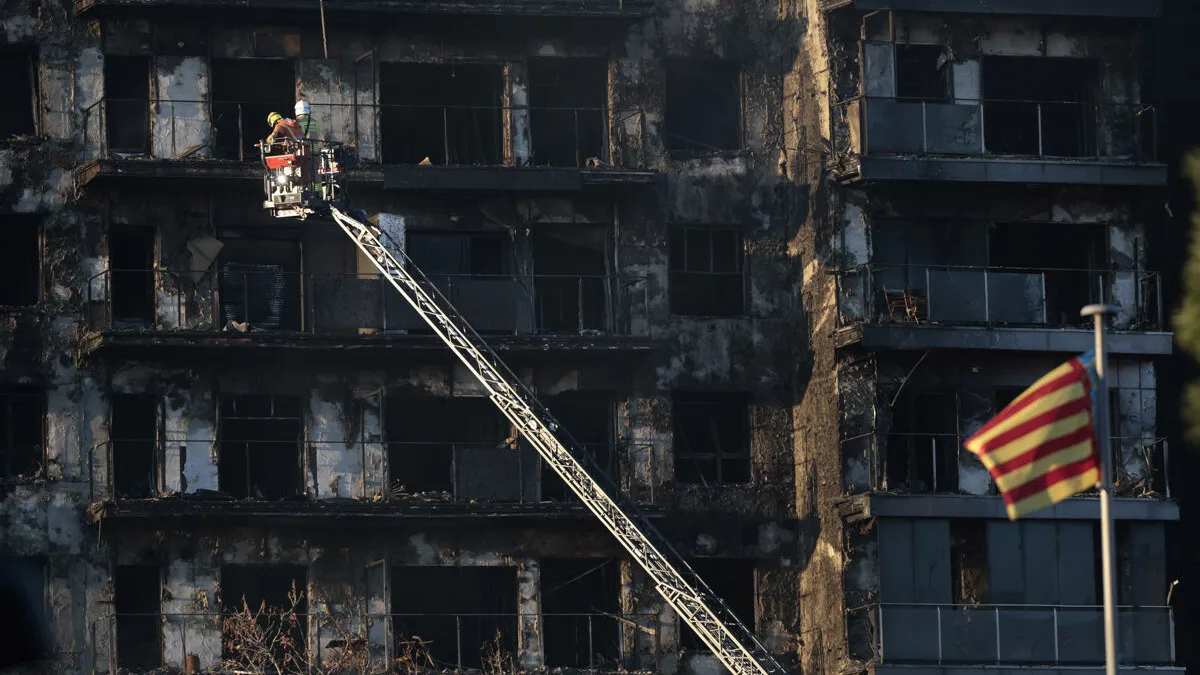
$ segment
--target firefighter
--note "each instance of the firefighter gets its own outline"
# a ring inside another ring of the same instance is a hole
[[[301,138],[306,141],[314,141],[320,139],[320,132],[318,123],[311,116],[311,107],[309,102],[305,100],[300,100],[295,105],[294,111]]]
[[[272,133],[266,139],[267,144],[271,144],[277,141],[287,140],[298,141],[303,135],[298,124],[295,120],[285,118],[277,112],[272,112],[268,115],[267,122],[272,129]]]

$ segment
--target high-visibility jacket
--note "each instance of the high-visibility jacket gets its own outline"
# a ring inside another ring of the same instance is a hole
[[[315,119],[309,115],[300,115],[297,119],[297,125],[301,139],[312,141],[315,140],[321,140],[321,137],[319,125]]]
[[[275,125],[271,133],[266,139],[268,144],[274,142],[278,139],[288,138],[294,141],[298,141],[302,138],[303,134],[298,123],[294,120],[287,118],[281,118]]]

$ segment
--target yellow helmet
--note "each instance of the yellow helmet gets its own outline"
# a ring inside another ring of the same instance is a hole
[[[267,116],[267,121],[268,125],[273,127],[282,117],[281,113],[276,112],[272,112]]]

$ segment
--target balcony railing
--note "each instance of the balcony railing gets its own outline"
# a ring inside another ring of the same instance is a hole
[[[1077,313],[1083,305],[1104,301],[1120,307],[1114,326],[1126,330],[1153,330],[1164,326],[1160,274],[1141,270],[1093,270],[966,266],[960,265],[865,265],[838,272],[839,321],[844,325],[855,322],[963,325],[995,325],[1065,327],[1090,327]]]
[[[301,333],[320,335],[357,335],[385,332],[427,333],[428,326],[382,276],[373,274],[316,274],[284,272],[281,266],[229,263],[193,284],[160,270],[109,270],[93,276],[88,282],[89,329],[110,331],[169,330]],[[428,279],[480,333],[594,336],[631,334],[632,320],[647,307],[644,297],[633,303],[633,294],[647,292],[640,279],[605,275],[429,275]],[[144,291],[152,282],[157,291],[152,301]]]
[[[1062,160],[1091,160],[1141,162],[1156,160],[1157,124],[1154,107],[1142,104],[1088,103],[1057,101],[987,100],[945,101],[861,96],[833,105],[831,136],[835,141],[835,164],[851,162],[854,155],[930,155],[976,157],[1017,157]]]
[[[1051,605],[884,604],[869,607],[874,629],[874,650],[876,663],[927,663],[977,665],[994,664],[1019,666],[1036,665],[1078,666],[1102,664],[1104,660],[1103,607],[1097,606]],[[1166,606],[1122,606],[1117,609],[1123,663],[1142,665],[1173,665],[1175,660],[1175,640],[1172,608]]]
[[[317,139],[339,142],[356,148],[357,163],[505,166],[606,167],[644,167],[645,110],[638,108],[496,106],[464,106],[312,103]],[[254,144],[271,133],[264,120],[271,111],[290,109],[290,104],[188,100],[102,98],[83,110],[84,159],[202,159],[258,161]]]

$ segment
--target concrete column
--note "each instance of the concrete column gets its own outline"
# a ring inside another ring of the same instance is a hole
[[[175,559],[168,566],[164,581],[163,622],[163,635],[164,663],[171,667],[184,669],[188,660],[194,660],[201,671],[220,664],[222,652],[220,619],[217,601],[218,572],[211,567],[205,567],[195,562]]]
[[[218,490],[218,453],[216,443],[216,428],[215,405],[210,382],[192,381],[186,390],[177,391],[169,390],[164,399],[164,438],[165,490],[192,494],[198,490]]]
[[[171,57],[157,56],[154,60],[154,96],[158,100],[151,103],[151,156],[157,159],[174,159],[185,155],[203,157],[210,155],[211,128],[208,102],[210,98],[208,65],[204,57]]]
[[[361,486],[362,466],[361,448],[348,441],[348,434],[342,420],[344,415],[355,415],[354,411],[344,410],[345,402],[327,400],[321,389],[314,389],[310,396],[309,444],[307,450],[314,462],[304,464],[315,468],[306,476],[307,492],[319,499],[326,499],[352,496],[355,486]]]
[[[517,570],[518,580],[518,629],[519,633],[516,660],[517,667],[524,671],[536,670],[542,667],[544,662],[540,616],[541,612],[540,563],[535,559],[524,559],[518,562]]]
[[[506,164],[522,165],[529,160],[533,153],[529,112],[528,83],[528,73],[524,63],[512,62],[505,67],[505,78],[507,83],[506,96],[506,129],[509,136],[505,151]]]

